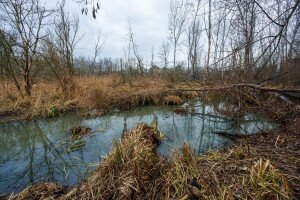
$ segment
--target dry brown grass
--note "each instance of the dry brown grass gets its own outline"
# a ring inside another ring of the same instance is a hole
[[[245,146],[239,145],[235,147],[222,152],[220,151],[209,152],[203,156],[197,157],[188,151],[184,150],[178,151],[172,163],[172,167],[169,171],[167,178],[169,185],[167,189],[168,199],[221,199],[294,199],[289,187],[287,180],[283,173],[271,164],[270,160],[262,160],[259,155],[253,152],[249,154],[249,148]],[[183,151],[187,152],[189,153],[183,153]]]
[[[270,162],[270,160],[263,161],[261,158],[260,160],[255,163],[250,172],[250,182],[252,187],[254,191],[254,198],[271,199],[271,198],[276,199],[289,199],[290,197],[290,193],[287,181],[286,179],[279,170],[274,167]]]
[[[105,76],[97,76],[77,77],[73,79],[74,89],[66,99],[57,83],[41,82],[33,85],[32,96],[30,97],[25,97],[19,94],[12,83],[7,81],[0,82],[0,117],[2,120],[8,120],[12,118],[31,118],[36,116],[41,117],[50,117],[65,112],[73,110],[82,110],[89,111],[95,109],[103,110],[102,114],[108,112],[113,108],[128,109],[148,104],[161,104],[164,96],[168,95],[168,89],[170,86],[167,82],[159,79],[153,79],[146,77],[138,77],[132,80],[127,80],[123,77],[118,75],[109,75]]]
[[[67,192],[67,187],[60,185],[62,184],[50,183],[42,183],[34,185],[34,187],[29,187],[20,193],[16,195],[12,196],[8,196],[4,197],[4,199],[17,200],[34,200],[41,199],[39,200],[46,199],[56,199],[58,198]],[[1,200],[1,196],[0,198]]]
[[[169,95],[165,97],[163,101],[165,105],[180,105],[184,103],[184,102],[179,96],[173,95]]]
[[[72,189],[69,193],[62,197],[62,199],[158,199],[162,194],[162,188],[164,187],[164,183],[162,174],[164,171],[164,160],[160,157],[156,151],[156,147],[159,142],[159,136],[154,128],[149,127],[145,124],[141,124],[124,136],[120,144],[114,141],[114,148],[108,156],[101,163],[101,165],[95,173],[85,182],[77,188]]]

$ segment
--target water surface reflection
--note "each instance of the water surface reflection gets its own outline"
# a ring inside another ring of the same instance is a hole
[[[121,137],[123,130],[132,128],[135,124],[140,122],[151,123],[156,116],[159,126],[165,135],[165,138],[158,148],[159,153],[166,155],[171,154],[174,149],[181,146],[185,143],[191,145],[197,153],[202,153],[210,149],[215,149],[220,148],[232,141],[228,139],[213,133],[217,131],[225,131],[229,133],[235,133],[250,134],[262,130],[267,130],[273,127],[267,120],[251,114],[233,119],[229,119],[217,113],[213,106],[201,105],[198,101],[197,103],[186,105],[192,110],[194,114],[182,115],[175,114],[172,107],[167,107],[151,106],[137,109],[132,111],[115,113],[110,115],[88,120],[73,116],[63,116],[56,118],[44,120],[36,120],[28,122],[12,122],[0,124],[0,194],[17,192],[23,189],[30,184],[38,182],[49,181],[59,182],[63,184],[72,185],[77,184],[89,175],[98,165],[100,160],[110,151],[112,139]],[[80,149],[76,151],[68,151],[74,143],[70,138],[69,129],[78,126],[86,126],[91,128],[93,133],[88,136],[84,137],[85,145]]]

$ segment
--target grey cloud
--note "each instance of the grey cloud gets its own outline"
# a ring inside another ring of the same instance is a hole
[[[123,54],[122,46],[126,46],[126,38],[128,23],[130,21],[138,46],[141,56],[146,57],[150,57],[152,46],[157,50],[162,42],[166,39],[166,35],[168,26],[168,18],[169,0],[103,0],[102,2],[101,9],[95,21],[90,15],[86,16],[80,14],[80,6],[70,0],[67,5],[67,9],[72,12],[80,15],[80,23],[81,27],[80,34],[85,34],[85,37],[80,42],[77,51],[77,55],[91,56],[93,53],[93,43],[94,39],[101,30],[103,37],[107,36],[105,47],[102,53],[102,57],[121,57]]]

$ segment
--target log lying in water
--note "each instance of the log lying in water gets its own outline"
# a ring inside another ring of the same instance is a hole
[[[287,92],[285,93],[284,94],[284,95],[295,99],[300,99],[300,93],[295,93]]]
[[[206,87],[197,89],[177,89],[180,91],[200,92],[210,91],[229,90],[235,88],[240,88],[247,87],[253,89],[262,91],[267,92],[273,93],[276,97],[278,97],[283,101],[291,105],[294,105],[294,103],[293,102],[289,100],[289,97],[300,99],[300,89],[287,89],[271,88],[262,86],[255,84],[235,84],[231,85],[222,87],[209,87],[211,88]],[[300,109],[300,107],[299,105],[295,105],[295,106]]]
[[[219,135],[230,139],[233,140],[240,138],[245,136],[246,135],[239,134],[235,134],[229,133],[225,131],[213,131],[213,133]]]
[[[220,90],[233,89],[233,88],[248,87],[254,89],[255,89],[268,92],[287,93],[295,93],[300,94],[300,89],[287,89],[271,88],[258,85],[254,84],[235,84],[231,85],[222,87],[207,87],[196,89],[179,89],[177,90],[184,91],[197,91],[195,92],[202,91],[207,91]]]

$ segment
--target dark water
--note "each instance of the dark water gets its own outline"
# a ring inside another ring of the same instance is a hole
[[[162,154],[167,155],[172,153],[174,149],[180,147],[185,143],[189,144],[198,153],[202,153],[210,149],[216,149],[221,148],[230,143],[230,139],[214,134],[214,132],[223,131],[230,133],[237,133],[250,134],[262,130],[266,131],[272,128],[272,124],[265,119],[251,114],[232,119],[225,118],[216,112],[212,106],[203,105],[197,103],[192,106],[196,114],[182,115],[174,114],[172,107],[162,107],[152,106],[140,108],[132,111],[115,113],[110,115],[87,120],[74,116],[61,116],[53,119],[2,123],[0,126],[0,195],[6,193],[18,192],[31,184],[38,182],[51,181],[58,182],[69,185],[75,185],[90,175],[97,166],[101,160],[110,150],[111,146],[111,142],[114,138],[119,140],[125,125],[128,129],[133,128],[136,123],[142,122],[151,123],[156,115],[157,117],[159,126],[165,136],[165,138],[157,150]],[[69,131],[71,127],[86,126],[91,128],[93,133],[83,138],[81,142],[85,145],[80,149],[72,151],[75,141],[71,140]]]

